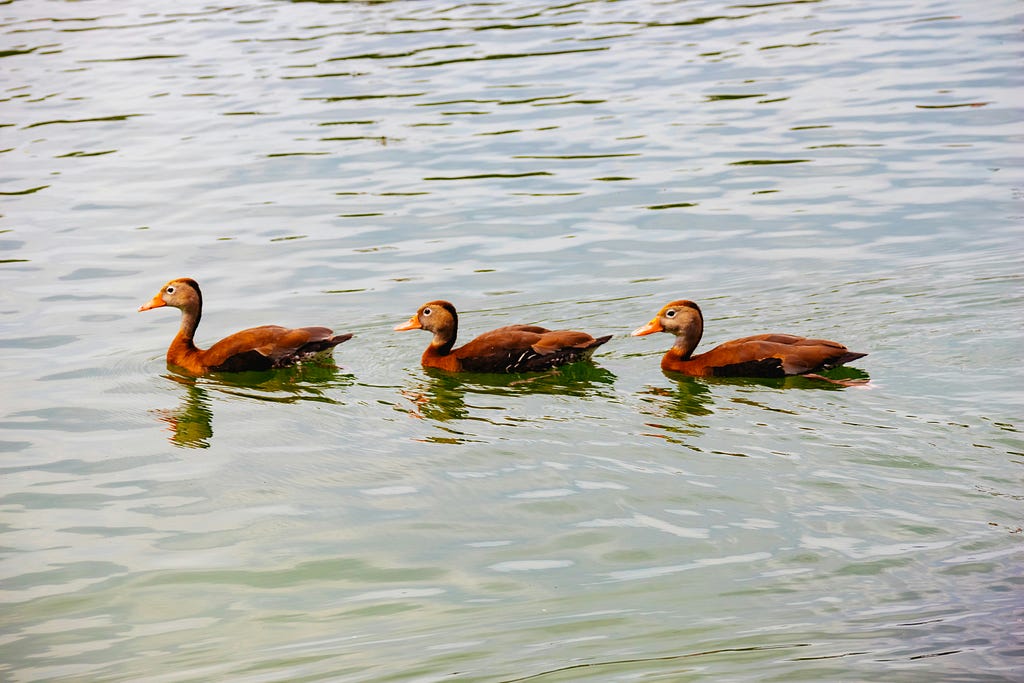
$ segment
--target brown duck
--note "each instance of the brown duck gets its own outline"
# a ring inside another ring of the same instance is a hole
[[[547,370],[554,367],[590,358],[595,349],[609,340],[611,335],[595,338],[584,332],[569,330],[553,330],[531,325],[515,325],[503,327],[484,333],[461,347],[453,348],[458,333],[458,317],[455,307],[447,301],[437,300],[424,304],[407,322],[394,327],[398,331],[424,329],[433,333],[434,337],[421,358],[422,366],[455,372],[510,373]]]
[[[179,367],[196,376],[210,372],[230,372],[271,369],[289,366],[316,355],[329,352],[337,345],[351,338],[352,334],[334,335],[331,329],[324,327],[308,327],[292,329],[274,325],[250,328],[235,333],[219,341],[208,349],[199,349],[192,340],[202,315],[202,293],[195,279],[181,278],[167,282],[152,299],[137,310],[144,311],[166,306],[177,308],[182,312],[180,329],[168,348],[166,359],[169,364]]]
[[[661,366],[663,370],[683,373],[692,376],[749,377],[782,377],[788,375],[805,375],[838,366],[863,357],[868,354],[849,351],[844,345],[829,340],[813,339],[787,334],[762,334],[728,341],[704,353],[692,355],[703,334],[703,316],[697,304],[688,300],[677,300],[665,305],[650,322],[632,332],[632,336],[642,336],[657,332],[668,332],[676,336],[675,344],[662,358]],[[817,375],[810,376],[826,379]]]

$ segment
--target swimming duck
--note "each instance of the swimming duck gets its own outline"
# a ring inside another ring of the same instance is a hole
[[[210,372],[230,372],[271,369],[292,365],[319,354],[330,352],[333,347],[351,338],[351,334],[334,335],[331,329],[324,327],[288,328],[272,325],[250,328],[232,334],[205,350],[195,346],[193,338],[202,314],[202,293],[196,281],[189,278],[179,278],[167,282],[149,302],[139,307],[139,312],[167,306],[178,308],[182,312],[180,329],[169,346],[166,357],[168,363],[179,367],[197,376]]]
[[[515,325],[502,327],[482,334],[461,347],[453,349],[458,330],[458,316],[455,308],[449,301],[437,300],[424,304],[407,322],[394,327],[396,331],[424,329],[435,335],[420,359],[424,367],[437,368],[453,372],[512,373],[543,370],[589,358],[596,348],[609,340],[611,335],[595,338],[584,332],[569,330],[549,330],[543,327],[531,325]]]
[[[632,336],[642,336],[657,332],[667,332],[676,336],[675,345],[662,357],[662,370],[678,372],[692,376],[747,377],[782,377],[788,375],[804,375],[835,367],[866,356],[866,353],[851,352],[843,345],[833,341],[807,338],[788,334],[762,334],[728,341],[704,353],[692,355],[703,334],[703,317],[698,304],[688,300],[678,300],[665,305],[650,322],[632,332]],[[809,375],[823,380],[819,375]]]

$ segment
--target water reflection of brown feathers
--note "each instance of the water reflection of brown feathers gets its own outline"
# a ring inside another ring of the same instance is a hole
[[[686,443],[684,437],[700,434],[706,426],[705,421],[699,418],[716,413],[716,404],[741,403],[779,412],[786,412],[746,396],[737,396],[728,389],[757,392],[762,388],[796,390],[840,391],[849,386],[864,386],[867,381],[867,373],[853,368],[844,367],[834,369],[829,373],[834,376],[825,383],[807,375],[788,376],[779,378],[694,378],[671,372],[663,373],[672,383],[667,387],[650,386],[641,392],[641,401],[650,408],[641,411],[659,420],[645,423],[660,432],[649,435],[675,442]]]
[[[351,385],[353,377],[342,372],[330,357],[317,362],[309,362],[281,370],[244,372],[198,378],[176,374],[170,374],[163,376],[186,388],[180,406],[172,409],[155,409],[151,411],[162,422],[168,425],[172,434],[169,440],[173,445],[186,448],[209,448],[212,437],[213,399],[210,392],[215,391],[228,396],[241,397],[276,403],[295,403],[300,401],[339,402],[329,394],[329,390]]]
[[[641,401],[651,408],[642,412],[661,419],[659,422],[645,422],[647,426],[660,430],[654,436],[676,442],[683,442],[683,437],[700,434],[706,426],[705,422],[699,418],[713,413],[712,405],[714,398],[707,383],[693,378],[683,378],[669,387],[649,387],[641,392]],[[666,423],[665,418],[669,419],[672,423]]]
[[[486,414],[502,409],[502,405],[486,406],[486,398],[514,397],[535,394],[552,394],[585,397],[602,396],[610,397],[615,375],[609,371],[588,363],[577,363],[543,373],[514,375],[494,374],[455,375],[447,372],[428,369],[426,379],[412,388],[402,389],[401,394],[413,404],[408,413],[413,417],[444,422],[456,420],[478,420],[493,421]]]
[[[213,435],[211,399],[206,391],[195,383],[177,379],[181,383],[186,385],[186,392],[180,407],[173,409],[156,409],[152,411],[158,419],[168,425],[171,432],[169,440],[175,446],[186,448],[208,448]]]

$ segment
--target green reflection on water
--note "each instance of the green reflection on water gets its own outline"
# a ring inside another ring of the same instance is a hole
[[[278,403],[295,403],[300,401],[339,402],[330,395],[335,390],[350,386],[354,381],[354,376],[343,372],[331,359],[322,359],[318,362],[304,363],[284,369],[233,373],[218,373],[200,378],[172,373],[163,376],[181,385],[184,389],[184,394],[178,407],[171,409],[157,409],[150,411],[169,427],[171,434],[169,441],[176,446],[186,448],[209,448],[213,434],[213,402],[211,392]]]
[[[587,362],[568,365],[546,373],[510,374],[479,374],[475,373],[455,374],[433,369],[425,369],[426,380],[417,384],[415,388],[403,390],[402,394],[414,404],[410,412],[416,417],[445,422],[472,418],[471,409],[480,407],[467,405],[467,397],[478,396],[519,396],[538,394],[581,397],[599,395],[610,396],[616,377],[612,372]]]

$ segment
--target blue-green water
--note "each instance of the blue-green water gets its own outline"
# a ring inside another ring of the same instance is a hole
[[[14,681],[359,681],[1020,680],[1024,664],[1022,349],[1024,226],[1022,7],[1008,0],[971,5],[943,1],[743,3],[695,2],[271,2],[231,5],[20,0],[0,6],[0,383],[0,679]],[[664,376],[657,364],[670,338],[627,336],[669,299],[696,299],[707,316],[705,345],[770,330],[836,339],[870,355],[855,364],[872,382],[852,389],[808,381],[703,380]],[[201,345],[252,324],[325,325],[357,335],[335,351],[336,365],[196,380],[169,373],[162,357],[178,323],[175,311],[135,312],[166,279],[196,277],[206,294]],[[421,302],[443,296],[460,307],[463,337],[522,321],[616,335],[589,364],[534,377],[445,376],[418,367],[427,334],[392,332]]]

